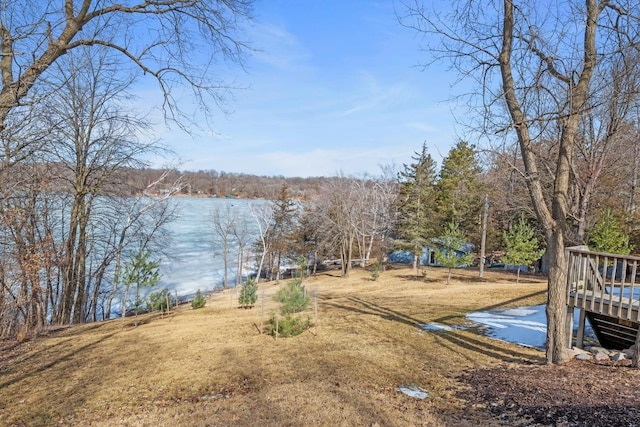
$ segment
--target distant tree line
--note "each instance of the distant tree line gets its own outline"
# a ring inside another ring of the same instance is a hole
[[[306,177],[260,176],[243,173],[234,173],[214,170],[182,171],[174,169],[167,171],[163,169],[140,169],[128,171],[128,179],[136,184],[138,188],[157,179],[162,173],[167,173],[168,183],[180,179],[182,184],[179,194],[187,196],[230,197],[248,199],[257,199],[274,200],[278,198],[283,185],[286,185],[292,198],[304,200],[319,192],[324,184],[330,179],[326,177]],[[160,186],[154,190],[159,194],[165,190]]]

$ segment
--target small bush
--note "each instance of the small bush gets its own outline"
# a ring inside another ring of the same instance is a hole
[[[275,337],[276,335],[276,323],[277,325],[278,337],[284,337],[282,338],[297,336],[309,328],[311,324],[310,320],[308,316],[287,316],[277,319],[274,313],[266,324],[266,333]]]
[[[167,303],[168,299],[168,290],[161,290],[163,291],[154,292],[150,294],[147,298],[147,310],[150,311],[157,311],[155,310],[167,311],[169,308]]]
[[[255,281],[251,279],[248,279],[241,289],[239,295],[239,304],[244,308],[248,308],[253,307],[257,300],[257,285]]]
[[[378,261],[375,261],[371,266],[371,275],[373,280],[376,281],[384,270],[384,268],[383,264]]]
[[[191,305],[193,309],[197,309],[205,307],[206,303],[206,299],[205,298],[202,294],[199,288],[196,293],[195,297],[192,302]]]
[[[291,314],[301,312],[306,310],[310,303],[310,298],[306,291],[305,287],[302,284],[302,279],[298,278],[292,280],[284,287],[277,292],[275,296],[276,301],[280,303],[280,313],[285,317]]]

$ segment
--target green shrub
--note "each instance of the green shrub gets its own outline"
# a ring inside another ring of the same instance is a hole
[[[255,281],[249,278],[242,287],[239,294],[239,304],[244,308],[248,308],[253,307],[257,300],[257,285]]]
[[[279,290],[278,291],[275,296],[276,301],[280,303],[280,312],[284,317],[294,313],[298,313],[306,310],[310,303],[310,298],[306,291],[305,287],[302,284],[302,278],[297,278],[292,280],[284,287]]]
[[[203,308],[206,304],[206,300],[199,289],[198,289],[194,298],[191,304],[192,308],[195,309]]]
[[[297,336],[309,328],[311,324],[310,320],[308,316],[288,316],[277,318],[273,313],[266,325],[266,333],[273,336],[276,336],[276,326],[277,324],[278,337],[284,337],[282,338]]]
[[[163,312],[169,309],[167,301],[168,301],[168,290],[161,290],[163,291],[154,292],[150,294],[147,298],[147,310],[150,311],[162,310]]]
[[[384,265],[378,261],[375,261],[371,266],[371,275],[373,280],[376,281],[384,270]]]

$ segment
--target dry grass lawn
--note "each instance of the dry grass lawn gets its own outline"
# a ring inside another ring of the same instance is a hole
[[[0,425],[186,426],[260,425],[265,426],[355,426],[461,425],[475,423],[471,408],[464,408],[458,376],[469,369],[543,363],[541,352],[486,338],[468,329],[429,333],[416,326],[430,322],[464,325],[466,312],[487,308],[539,304],[545,301],[546,279],[524,277],[517,286],[513,275],[488,271],[481,282],[476,271],[455,270],[451,286],[446,286],[446,271],[432,268],[425,279],[413,276],[411,268],[392,268],[374,282],[366,271],[354,270],[349,278],[340,278],[337,270],[304,280],[307,290],[319,292],[318,325],[298,337],[276,340],[260,333],[261,303],[249,310],[236,308],[237,297],[233,290],[215,294],[201,310],[182,307],[169,316],[145,315],[136,327],[128,317],[126,326],[119,320],[49,330],[48,334],[24,343],[0,342]],[[398,385],[416,385],[428,391],[432,397],[420,401],[396,391]],[[269,283],[261,285],[260,295],[264,295],[264,320],[275,307],[271,297],[280,285]]]

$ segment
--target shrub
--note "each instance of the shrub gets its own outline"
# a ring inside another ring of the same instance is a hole
[[[307,309],[310,303],[310,298],[306,291],[305,287],[302,284],[302,279],[298,278],[292,280],[284,287],[277,292],[275,296],[276,301],[280,303],[280,312],[283,316],[287,316],[291,314],[301,312]]]
[[[147,310],[150,311],[162,310],[163,312],[169,309],[167,301],[168,301],[168,290],[161,290],[163,291],[154,292],[150,294],[147,298]]]
[[[384,268],[383,264],[378,261],[375,261],[371,266],[371,275],[373,280],[376,281],[384,270]]]
[[[206,300],[199,289],[198,289],[194,298],[191,304],[192,308],[195,309],[203,308],[206,304]]]
[[[251,279],[248,279],[240,291],[239,298],[239,304],[244,308],[249,308],[253,306],[257,300],[257,285],[255,281]]]
[[[277,318],[273,313],[266,325],[266,333],[273,336],[276,336],[276,324],[277,326],[278,337],[291,337],[299,335],[310,327],[311,323],[308,316],[288,316]]]

